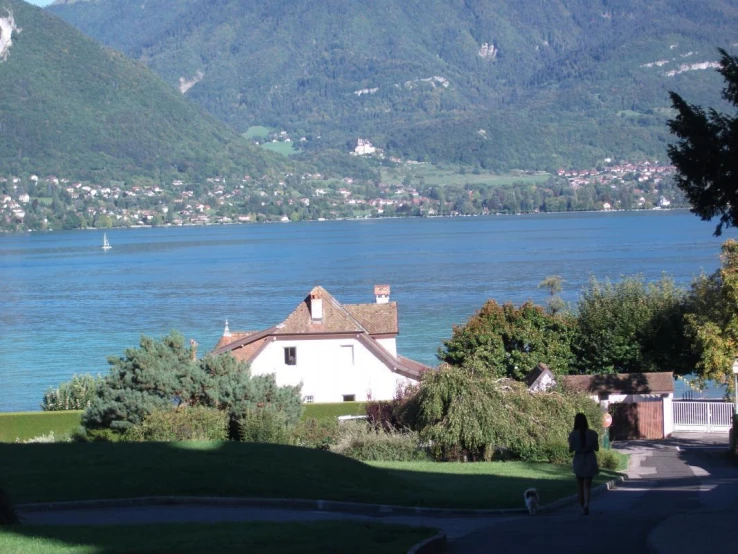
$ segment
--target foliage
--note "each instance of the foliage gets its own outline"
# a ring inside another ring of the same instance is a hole
[[[470,376],[463,368],[444,366],[426,375],[422,382],[418,393],[411,402],[416,403],[418,415],[412,427],[419,431],[422,440],[430,442],[435,457],[442,460],[449,459],[489,460],[500,456],[526,460],[547,461],[553,445],[567,442],[576,412],[584,412],[595,430],[602,419],[598,405],[586,396],[558,392],[530,393],[524,384],[508,379],[501,379],[489,374],[478,373]]]
[[[601,470],[602,469],[614,471],[619,469],[621,462],[617,452],[612,450],[605,450],[601,449],[596,453],[598,464]]]
[[[692,206],[691,211],[707,221],[720,217],[714,233],[718,237],[724,228],[738,226],[738,115],[729,115],[713,109],[706,111],[698,106],[688,104],[680,95],[670,92],[672,106],[679,113],[667,123],[671,131],[678,139],[678,143],[669,146],[668,155],[678,171],[677,184],[683,190]],[[721,57],[718,71],[725,79],[725,87],[722,92],[722,98],[734,108],[738,108],[738,56],[732,56],[722,49],[718,49]]]
[[[213,407],[226,413],[233,424],[248,411],[257,407],[285,413],[287,420],[294,424],[302,414],[299,386],[277,387],[274,374],[251,376],[248,366],[227,355],[209,356],[197,361],[192,347],[185,347],[183,337],[175,331],[158,341],[142,335],[139,348],[127,348],[123,357],[109,357],[111,368],[98,390],[98,395],[83,414],[83,425],[88,429],[109,429],[122,433],[132,426],[141,424],[150,413],[175,407]]]
[[[721,267],[710,276],[701,275],[693,284],[689,300],[689,309],[685,317],[687,334],[698,356],[698,360],[695,372],[701,381],[712,380],[733,387],[732,366],[738,354],[738,242],[731,239],[723,243],[721,250]]]
[[[97,394],[97,387],[101,379],[99,376],[96,378],[88,374],[82,375],[75,374],[70,381],[62,383],[55,389],[50,388],[44,395],[41,407],[43,411],[83,410],[89,406]]]
[[[564,280],[559,275],[550,275],[538,284],[538,288],[544,288],[548,290],[549,294],[549,298],[547,302],[549,313],[555,314],[566,309],[566,304],[558,294],[561,293]]]
[[[39,444],[59,442],[69,441],[71,439],[57,439],[57,438],[52,430],[48,434],[36,436],[22,441],[20,439],[16,439],[16,443],[32,444],[34,443]]]
[[[375,401],[371,400],[367,402],[366,408],[367,422],[376,430],[403,430],[407,428],[404,418],[406,414],[405,406],[407,402],[417,391],[417,385],[398,383],[393,399],[388,401]]]
[[[666,132],[664,109],[667,89],[676,82],[687,92],[703,99],[712,77],[703,71],[679,71],[687,56],[706,51],[709,45],[733,43],[737,7],[729,1],[707,0],[690,7],[681,2],[635,0],[625,3],[573,1],[565,2],[425,2],[421,0],[391,0],[367,4],[278,0],[265,4],[234,0],[148,1],[144,11],[125,0],[56,3],[49,9],[101,42],[145,62],[175,89],[183,78],[203,75],[186,96],[241,132],[257,124],[307,137],[306,149],[343,148],[358,137],[367,137],[390,153],[421,161],[438,160],[501,171],[512,168],[592,167],[598,158],[633,159],[644,155],[663,157]]]
[[[294,427],[292,431],[290,442],[296,446],[325,450],[329,450],[331,445],[335,444],[339,430],[339,425],[338,420],[334,418],[324,419],[319,419],[311,417],[301,419]]]
[[[542,308],[529,301],[517,308],[511,303],[500,305],[493,300],[488,300],[480,310],[463,326],[454,326],[452,337],[444,342],[438,354],[440,360],[454,366],[464,367],[471,371],[480,371],[498,377],[509,377],[520,380],[539,363],[546,363],[554,373],[567,373],[573,359],[570,344],[575,324],[569,315],[550,315]]]
[[[272,411],[264,409],[256,409],[245,412],[238,421],[239,435],[240,440],[244,442],[280,444],[286,444],[290,443],[291,429],[285,412]]]
[[[673,371],[687,373],[692,370],[694,361],[689,350],[689,343],[685,340],[683,319],[686,308],[685,291],[676,286],[671,278],[665,277],[654,283],[645,283],[642,276],[627,276],[615,284],[608,281],[601,283],[593,277],[580,296],[572,349],[576,357],[576,366],[580,372],[593,374],[627,372]]]
[[[80,424],[82,412],[78,411],[40,412],[0,413],[0,442],[14,442],[18,440],[23,441],[42,435],[46,435],[53,432],[57,438],[70,436]]]
[[[185,179],[254,173],[259,174],[285,166],[278,156],[263,152],[185,99],[179,91],[165,83],[149,69],[112,49],[105,48],[62,21],[41,9],[18,0],[7,0],[2,6],[13,13],[18,28],[6,60],[0,63],[0,80],[4,86],[0,98],[0,130],[5,138],[0,143],[0,171],[12,174],[68,175],[75,179],[120,179],[153,178],[159,183],[174,178]],[[68,224],[73,227],[85,227],[76,219]]]
[[[129,428],[123,435],[123,440],[140,442],[147,441],[160,442],[194,440],[198,441],[211,440],[226,440],[228,435],[228,414],[215,408],[197,407],[182,407],[165,410],[156,410],[147,416],[142,423]]]
[[[420,440],[417,433],[409,430],[400,431],[393,429],[377,429],[363,421],[348,421],[340,424],[336,443],[329,448],[332,452],[364,461],[419,461],[429,458],[426,449],[420,446]]]

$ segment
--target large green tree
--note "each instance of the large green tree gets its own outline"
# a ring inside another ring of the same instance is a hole
[[[691,371],[694,362],[684,336],[685,291],[676,286],[671,279],[664,277],[658,282],[646,283],[641,276],[629,276],[616,283],[608,281],[602,283],[592,278],[582,293],[578,302],[577,325],[572,345],[578,371],[591,374],[628,372],[673,371],[683,373]]]
[[[702,275],[693,283],[691,295],[689,313],[685,316],[687,333],[698,356],[695,373],[703,380],[711,379],[732,386],[732,364],[738,356],[738,242],[731,239],[722,244],[721,267],[710,276]]]
[[[738,117],[719,112],[714,109],[705,110],[698,106],[689,104],[678,94],[670,92],[673,107],[678,113],[676,117],[668,122],[671,132],[679,139],[677,143],[669,146],[668,154],[677,171],[677,184],[687,197],[692,206],[691,211],[707,221],[719,216],[719,221],[714,234],[719,236],[724,228],[738,226]],[[725,79],[726,84],[721,96],[734,107],[738,107],[738,57],[729,55],[725,50],[719,49],[721,57],[719,71]]]
[[[516,308],[511,302],[501,305],[493,300],[488,300],[481,309],[462,326],[454,326],[452,337],[444,342],[438,354],[440,360],[454,366],[461,366],[501,377],[509,377],[520,380],[539,363],[545,363],[556,373],[568,373],[573,359],[570,344],[574,328],[573,319],[567,315],[554,315],[529,301]]]
[[[192,346],[187,347],[181,334],[173,332],[159,341],[142,335],[139,348],[128,348],[122,357],[109,357],[110,373],[106,375],[97,390],[97,396],[83,414],[83,425],[89,429],[111,429],[117,432],[122,432],[143,422],[147,416],[155,411],[197,406],[214,407],[227,412],[233,422],[251,410],[260,409],[284,411],[289,422],[296,422],[302,411],[299,387],[277,387],[274,375],[252,376],[248,366],[227,354],[215,357],[209,355],[197,361]]]

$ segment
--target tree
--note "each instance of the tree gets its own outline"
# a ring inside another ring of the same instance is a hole
[[[83,415],[83,425],[88,429],[111,429],[117,432],[123,432],[135,425],[140,425],[152,412],[169,410],[179,407],[213,407],[226,412],[232,423],[251,410],[262,409],[284,412],[288,421],[295,423],[302,414],[300,386],[278,388],[274,375],[251,376],[249,367],[228,354],[196,360],[194,346],[186,347],[182,335],[174,331],[159,341],[142,335],[139,348],[128,348],[122,357],[108,359],[111,366],[110,372],[97,389],[97,394]]]
[[[565,309],[566,309],[566,303],[560,298],[559,294],[562,290],[563,279],[557,275],[550,275],[538,284],[538,288],[544,288],[548,290],[549,294],[548,306],[550,314],[555,314]]]
[[[582,373],[599,373],[673,371],[685,373],[692,369],[693,363],[684,334],[683,317],[686,308],[684,291],[676,286],[672,280],[666,277],[655,283],[645,283],[641,276],[629,276],[614,284],[608,281],[601,283],[592,278],[579,299],[576,331],[572,345],[578,370]]]
[[[738,242],[731,239],[722,244],[721,261],[721,268],[709,276],[702,275],[693,283],[690,298],[689,310],[685,317],[687,334],[691,339],[698,358],[695,372],[702,381],[709,379],[732,385],[732,364],[738,356]]]
[[[454,326],[452,337],[444,343],[438,354],[440,360],[454,366],[464,367],[470,371],[482,371],[501,377],[509,377],[520,380],[539,363],[545,363],[556,373],[569,373],[573,357],[570,346],[574,325],[572,317],[551,314],[529,301],[517,308],[511,303],[501,305],[490,299],[464,326]]]
[[[670,92],[673,107],[679,114],[668,122],[670,130],[679,140],[676,145],[669,145],[668,154],[677,171],[677,185],[684,193],[692,206],[691,211],[706,221],[720,216],[714,235],[719,236],[724,228],[738,226],[738,117],[720,113],[713,109],[706,111],[700,107],[689,104],[674,92]],[[732,105],[738,107],[738,57],[730,56],[725,50],[719,49],[721,56],[719,72],[725,79],[726,85],[721,96]]]

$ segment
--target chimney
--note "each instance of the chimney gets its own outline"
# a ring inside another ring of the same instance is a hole
[[[226,318],[224,331],[223,333],[223,337],[231,337],[231,333],[229,327],[228,321]]]
[[[377,304],[384,304],[389,302],[390,292],[390,285],[375,285],[374,288],[375,299]]]
[[[310,299],[310,310],[311,314],[312,322],[316,323],[318,322],[322,322],[323,316],[323,312],[322,299],[317,292],[311,292]]]

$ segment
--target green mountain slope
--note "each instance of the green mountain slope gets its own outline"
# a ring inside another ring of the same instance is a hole
[[[211,176],[233,171],[265,172],[276,164],[276,157],[255,149],[230,129],[179,94],[141,63],[133,62],[121,54],[100,45],[60,19],[38,8],[17,0],[0,0],[0,45],[10,35],[12,42],[0,48],[4,51],[0,58],[0,175],[33,172],[45,175],[51,174],[80,179],[140,176],[159,178],[172,175]]]
[[[669,105],[667,91],[673,89],[698,102],[717,100],[721,81],[709,65],[717,60],[716,47],[734,48],[738,3],[734,0],[704,0],[696,4],[677,0],[515,0],[375,0],[367,3],[356,0],[277,0],[244,2],[240,0],[173,0],[69,2],[58,0],[50,10],[104,43],[148,64],[175,88],[241,133],[252,125],[262,124],[322,139],[309,141],[305,148],[338,145],[362,135],[390,151],[422,159],[467,163],[493,168],[551,168],[561,164],[586,164],[604,156],[663,156]]]

